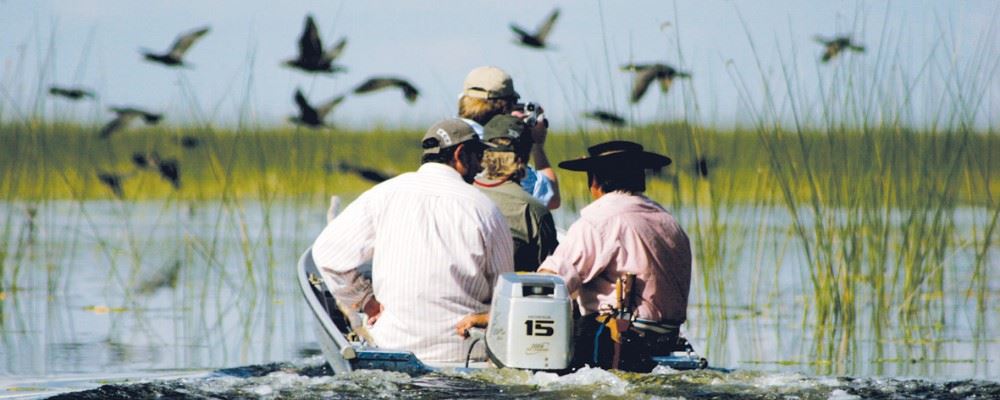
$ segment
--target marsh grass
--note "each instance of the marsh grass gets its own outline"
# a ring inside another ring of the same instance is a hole
[[[243,132],[177,127],[134,129],[106,142],[96,139],[97,128],[63,124],[41,132],[26,132],[21,125],[0,124],[0,169],[7,200],[86,199],[114,200],[113,194],[96,179],[97,171],[115,171],[133,175],[124,180],[125,201],[172,199],[176,201],[206,201],[230,197],[272,200],[281,199],[317,200],[329,193],[359,193],[373,184],[355,176],[338,172],[334,164],[344,159],[399,174],[419,167],[419,151],[413,144],[421,131],[352,132],[348,131],[320,132],[277,128]],[[884,193],[889,199],[947,189],[947,193],[936,194],[965,205],[985,207],[996,202],[992,194],[1000,189],[1000,180],[993,173],[998,167],[988,153],[998,147],[996,134],[974,133],[959,136],[913,130],[886,132],[877,148],[869,148],[872,132],[841,131],[834,140],[814,129],[791,134],[787,130],[769,130],[765,141],[751,129],[717,130],[679,123],[651,125],[626,132],[597,132],[589,134],[592,142],[616,138],[639,141],[648,148],[671,155],[675,162],[649,181],[650,194],[679,204],[708,203],[723,192],[720,202],[746,203],[787,201],[785,195],[802,196],[815,190],[808,179],[786,182],[782,192],[771,192],[764,173],[803,175],[792,167],[823,168],[813,173],[813,179],[837,184],[840,190],[825,202],[839,206],[858,201],[854,193]],[[179,159],[182,187],[177,191],[155,172],[137,170],[129,160],[133,152],[157,151],[162,157]],[[585,153],[575,135],[551,135],[552,160],[580,157]],[[694,165],[699,155],[689,153],[693,140],[705,142],[703,155],[718,160],[707,177],[700,177]],[[586,184],[580,174],[560,174],[568,193],[583,193]],[[201,146],[184,150],[178,143],[181,136],[199,137]],[[872,162],[873,155],[885,170],[850,172]],[[785,160],[796,158],[793,164],[776,166],[771,151]],[[943,170],[935,159],[959,164]],[[853,182],[883,185],[870,190]],[[889,179],[901,182],[884,192]],[[819,146],[829,147],[843,156],[837,157]],[[864,175],[865,181],[844,174]],[[962,176],[969,183],[959,188]]]
[[[766,313],[778,321],[773,336],[780,337],[781,302],[790,298],[781,278],[788,273],[801,279],[793,307],[804,331],[813,335],[809,361],[781,361],[813,365],[819,372],[845,372],[854,363],[859,335],[875,343],[876,360],[883,360],[884,343],[901,343],[905,355],[912,343],[940,343],[940,327],[951,322],[944,305],[947,295],[975,300],[981,335],[986,335],[995,262],[1000,188],[1000,138],[992,128],[972,129],[986,89],[969,86],[970,75],[997,71],[998,58],[983,50],[974,70],[961,73],[947,65],[923,68],[916,78],[902,75],[889,51],[875,55],[874,73],[852,62],[817,71],[820,82],[807,82],[794,62],[782,60],[777,81],[765,72],[772,69],[758,59],[759,82],[730,70],[749,116],[746,124],[724,129],[702,124],[697,93],[688,85],[676,85],[671,97],[681,102],[682,120],[619,129],[551,133],[546,146],[552,162],[583,156],[588,145],[611,139],[633,140],[674,159],[674,164],[650,178],[647,194],[680,216],[694,247],[698,307],[705,309],[703,325],[713,344],[702,350],[708,355],[724,347],[727,320]],[[137,126],[100,141],[100,124],[74,123],[41,115],[39,104],[26,114],[0,100],[0,187],[7,205],[0,228],[0,295],[33,285],[24,280],[23,269],[44,265],[50,294],[68,285],[73,272],[62,268],[71,249],[37,249],[29,243],[35,231],[21,210],[35,209],[41,222],[57,201],[71,201],[74,231],[65,234],[70,247],[95,244],[118,291],[109,291],[108,300],[141,314],[147,299],[132,292],[135,285],[171,259],[181,261],[181,286],[172,294],[183,309],[207,309],[185,314],[182,330],[227,347],[227,319],[237,318],[243,358],[261,322],[270,334],[278,317],[266,303],[277,297],[288,262],[296,256],[274,233],[309,225],[307,218],[320,218],[331,193],[349,200],[373,184],[336,170],[339,161],[349,161],[396,174],[417,169],[422,129],[356,131],[341,129],[316,130],[256,126],[246,105],[237,128],[214,128],[188,83],[179,75],[185,101],[197,117],[187,125]],[[152,218],[154,226],[205,218],[210,234],[193,234],[184,228],[162,234],[184,246],[159,250],[129,221]],[[934,122],[918,128],[905,123],[916,113],[911,94],[915,86],[930,81],[944,82]],[[152,153],[179,161],[181,185],[177,190],[155,172],[138,170],[131,162],[132,153]],[[575,211],[589,202],[584,174],[560,173],[565,208]],[[104,236],[93,215],[95,204],[107,205],[122,222],[120,229]],[[124,196],[118,199],[96,177],[101,170],[124,174]],[[976,209],[971,233],[956,228],[956,209]],[[967,282],[966,294],[946,294],[947,281]],[[179,145],[181,137],[197,137],[201,145],[190,150]],[[160,204],[154,215],[142,215],[151,203]],[[315,233],[302,231],[299,242],[307,243]],[[239,294],[236,298],[217,299],[222,292]],[[247,75],[247,100],[252,89],[252,74]],[[956,276],[954,270],[973,271],[971,276]],[[752,94],[763,85],[764,98]],[[783,208],[786,219],[772,211]],[[698,164],[706,161],[707,175]]]
[[[883,331],[891,325],[901,329],[905,343],[940,341],[941,328],[950,322],[944,306],[945,280],[963,281],[967,276],[947,275],[950,270],[971,270],[975,281],[984,262],[979,249],[991,247],[995,221],[975,222],[972,243],[964,239],[966,233],[956,231],[955,212],[962,205],[994,210],[996,183],[992,178],[969,180],[993,175],[989,153],[997,139],[991,128],[975,132],[976,115],[989,90],[964,84],[981,70],[962,70],[955,65],[938,66],[938,74],[921,72],[917,77],[905,76],[897,66],[903,62],[884,40],[872,66],[850,61],[832,66],[818,66],[817,99],[806,95],[804,87],[812,85],[799,76],[799,67],[782,55],[779,78],[773,79],[761,60],[755,43],[748,33],[748,41],[757,56],[759,80],[766,97],[754,99],[747,77],[735,72],[732,77],[741,91],[741,100],[753,109],[755,130],[783,204],[792,217],[791,225],[801,246],[812,292],[808,307],[814,325],[816,360],[831,360],[829,372],[843,373],[857,346],[853,338],[862,326],[873,330],[878,355],[882,353]],[[927,127],[918,129],[905,123],[921,112],[911,103],[915,86],[922,85],[940,102],[929,109],[935,117]],[[985,50],[971,63],[994,73],[1000,59]],[[972,262],[971,268],[956,268],[955,264]],[[956,254],[968,254],[972,250],[976,257],[960,258]],[[944,90],[937,91],[937,82],[944,82]],[[775,98],[784,98],[784,104],[778,105]],[[925,65],[937,58],[932,53]],[[869,321],[858,321],[859,316],[867,316]]]
[[[724,348],[727,321],[746,313],[775,315],[785,289],[778,283],[784,258],[803,259],[803,328],[815,333],[815,368],[832,372],[849,367],[837,363],[851,358],[858,326],[870,327],[878,338],[901,323],[905,341],[915,343],[936,337],[934,327],[948,323],[941,304],[943,285],[958,247],[976,248],[975,272],[967,284],[987,313],[990,257],[998,213],[992,211],[970,240],[954,230],[954,210],[961,206],[996,210],[991,188],[1000,187],[990,151],[997,148],[997,135],[980,132],[964,134],[885,127],[876,129],[842,128],[786,130],[780,127],[720,130],[679,122],[615,131],[587,132],[587,140],[630,139],[671,156],[675,163],[650,180],[647,194],[680,215],[694,246],[700,298],[691,299],[706,310],[703,326],[713,342],[704,353]],[[220,326],[233,304],[211,301],[214,293],[234,289],[250,307],[238,313],[245,316],[242,335],[252,335],[253,313],[269,311],[256,305],[275,295],[282,274],[275,272],[287,255],[272,233],[291,218],[277,214],[286,202],[321,211],[333,192],[349,199],[372,184],[328,167],[344,159],[398,173],[416,169],[420,152],[411,146],[421,131],[366,132],[257,129],[245,132],[195,127],[134,128],[104,143],[95,138],[97,127],[57,124],[25,133],[23,126],[10,124],[0,127],[5,142],[0,159],[7,199],[38,205],[43,213],[47,203],[63,198],[78,203],[80,232],[96,231],[89,221],[90,201],[111,202],[124,221],[136,217],[132,203],[163,202],[158,220],[180,220],[205,215],[215,220],[215,235],[187,238],[185,249],[166,250],[184,260],[199,260],[218,280],[197,279],[208,272],[185,265],[186,277],[196,282],[192,293],[205,304],[214,304],[217,321],[199,322],[205,331]],[[124,294],[161,262],[143,255],[149,246],[135,242],[127,222],[117,237],[96,238]],[[182,187],[176,190],[154,172],[136,172],[128,157],[134,152],[154,151],[180,161]],[[582,156],[579,133],[550,135],[550,158],[558,160]],[[3,225],[7,247],[4,265],[25,266],[17,254],[20,219],[7,215]],[[580,208],[589,201],[571,194],[587,193],[583,174],[560,174],[568,209]],[[124,184],[125,198],[117,199],[95,177],[100,170],[134,173]],[[774,205],[784,206],[792,222],[781,229],[772,211]],[[199,137],[202,146],[186,150],[177,144],[181,136]],[[126,295],[123,301],[129,309],[142,309],[144,298]],[[699,157],[717,160],[704,177],[696,165]],[[7,286],[17,285],[19,272],[7,269],[3,280]],[[240,269],[225,263],[239,253]],[[219,240],[236,232],[239,238],[236,242]],[[180,230],[166,236],[186,237]],[[746,293],[742,299],[724,293]],[[61,265],[58,257],[47,265]]]

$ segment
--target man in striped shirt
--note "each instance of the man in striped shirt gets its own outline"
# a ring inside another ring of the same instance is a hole
[[[424,136],[422,165],[416,172],[406,173],[377,185],[360,196],[324,228],[312,247],[312,255],[326,283],[340,303],[354,310],[363,310],[369,318],[369,333],[378,347],[412,351],[422,361],[434,363],[460,362],[465,360],[466,338],[456,334],[456,327],[466,316],[487,313],[497,276],[513,270],[513,240],[506,220],[491,200],[470,184],[479,171],[483,151],[490,144],[481,142],[471,126],[459,119],[447,119],[432,126]],[[372,262],[372,278],[369,282],[358,271],[358,266]],[[473,358],[485,359],[480,345]]]

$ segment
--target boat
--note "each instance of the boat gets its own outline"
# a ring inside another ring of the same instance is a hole
[[[321,277],[310,250],[306,250],[299,259],[297,267],[298,280],[305,299],[315,319],[316,337],[323,355],[336,375],[356,370],[374,369],[401,372],[416,376],[443,369],[469,371],[485,368],[509,367],[532,370],[564,371],[571,351],[571,321],[569,299],[560,277],[542,274],[504,274],[500,277],[491,307],[490,326],[487,331],[477,330],[473,335],[470,347],[484,341],[489,361],[429,365],[423,362],[410,351],[383,349],[370,345],[364,338],[364,332],[353,328],[361,325],[359,315],[341,309]],[[703,369],[707,367],[707,361],[696,353],[690,343],[682,337],[677,347],[670,355],[653,357],[655,363],[677,370]],[[549,310],[553,313],[552,319],[569,318],[568,324],[553,324],[549,321],[515,320],[519,314],[510,310],[519,307],[531,307],[530,314],[537,317],[540,309]],[[526,324],[531,335],[532,322],[536,328],[534,339],[549,340],[544,343],[522,343],[523,339],[505,333],[514,329],[491,328],[498,326],[520,327]],[[536,350],[542,346],[547,353],[541,354]],[[530,351],[518,352],[529,347]]]

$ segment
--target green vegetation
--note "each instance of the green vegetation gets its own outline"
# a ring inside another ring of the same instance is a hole
[[[987,340],[993,307],[1000,204],[1000,137],[993,126],[975,129],[988,89],[969,85],[975,76],[1000,71],[1000,57],[983,50],[969,69],[927,61],[916,77],[904,76],[887,43],[885,51],[870,56],[873,62],[822,66],[816,83],[801,78],[794,62],[781,62],[778,74],[758,60],[759,83],[729,70],[747,116],[743,126],[725,130],[701,124],[696,92],[682,84],[671,93],[687,120],[664,124],[550,134],[546,147],[553,162],[584,155],[588,145],[611,139],[630,139],[671,157],[675,163],[651,177],[647,193],[678,215],[694,246],[696,279],[691,301],[705,317],[695,323],[711,341],[703,351],[710,358],[724,347],[727,322],[742,318],[766,320],[782,331],[792,317],[812,341],[799,355],[777,354],[777,365],[809,364],[822,373],[850,373],[861,359],[877,364],[946,359],[936,353],[948,334],[943,329],[960,317],[948,313],[957,304],[975,304],[974,339]],[[187,279],[198,282],[183,302],[206,302],[224,283],[251,300],[263,293],[270,299],[287,277],[274,269],[292,262],[282,253],[309,240],[313,232],[300,232],[297,243],[275,243],[274,234],[282,224],[299,224],[335,194],[350,199],[373,184],[338,168],[341,161],[394,174],[417,169],[420,151],[416,144],[424,130],[380,131],[307,130],[287,127],[231,129],[191,126],[135,127],[98,140],[100,126],[0,119],[0,203],[25,203],[26,219],[12,206],[0,218],[0,301],[22,285],[22,268],[49,268],[48,292],[53,293],[68,251],[32,247],[36,219],[45,225],[46,201],[65,200],[78,203],[111,201],[122,216],[124,240],[101,237],[84,210],[72,215],[77,229],[64,235],[67,248],[92,235],[117,280],[119,264],[128,264],[127,282],[115,282],[127,295],[138,279],[141,265],[150,263],[129,223],[133,205],[156,199],[170,205],[208,203],[220,206],[209,235],[172,232],[184,249],[166,249],[182,254],[176,268],[184,272],[199,263],[223,276],[212,283],[192,272]],[[584,174],[561,173],[564,209],[573,211],[590,202]],[[137,167],[133,154],[178,160],[180,187],[176,189],[154,169]],[[911,95],[922,84],[939,105],[923,107],[935,116],[917,128],[902,121],[919,120]],[[121,177],[121,197],[97,176],[111,172]],[[260,215],[248,215],[244,204],[258,203]],[[158,218],[181,213],[165,205]],[[875,354],[858,355],[860,341]],[[247,318],[244,333],[249,338],[252,319]],[[286,204],[311,212],[283,210]],[[221,243],[224,236],[237,237],[237,242]]]
[[[267,199],[324,198],[332,194],[356,194],[372,185],[353,175],[341,173],[336,166],[341,160],[395,174],[418,168],[420,151],[413,144],[422,131],[382,131],[368,132],[265,129],[250,131],[225,131],[187,127],[136,128],[102,141],[95,136],[100,127],[40,123],[29,125],[0,124],[0,174],[5,200],[88,199],[114,199],[114,194],[96,178],[99,171],[123,174],[124,200],[172,199],[207,200],[230,196]],[[650,181],[650,196],[681,204],[776,204],[816,194],[829,206],[850,206],[865,198],[891,190],[898,207],[912,201],[935,201],[924,196],[929,192],[937,193],[958,204],[987,207],[1000,186],[1000,161],[989,158],[1000,146],[1000,138],[996,134],[967,132],[960,134],[908,130],[824,132],[820,130],[800,132],[768,131],[765,136],[751,129],[715,130],[678,123],[622,130],[550,135],[547,147],[553,161],[585,155],[585,144],[614,138],[632,140],[671,156],[675,162]],[[182,186],[177,191],[154,171],[138,169],[130,159],[134,153],[150,154],[154,152],[164,159],[178,159]],[[572,205],[586,204],[587,198],[573,198],[586,193],[584,175],[564,173],[559,177]],[[185,149],[180,144],[182,136],[198,138],[199,146]],[[700,174],[697,159],[704,159],[707,176]]]
[[[553,161],[584,155],[586,145],[613,138],[633,140],[672,157],[675,162],[650,180],[648,194],[680,215],[694,245],[700,298],[690,299],[703,307],[708,318],[700,322],[713,340],[706,349],[708,355],[723,342],[732,307],[746,307],[751,314],[778,318],[785,290],[799,290],[804,303],[794,305],[805,330],[812,333],[815,345],[808,356],[820,372],[849,372],[848,360],[856,359],[858,329],[874,334],[876,357],[882,359],[882,335],[907,343],[932,343],[942,339],[940,330],[952,317],[945,313],[945,300],[974,299],[980,314],[988,312],[991,251],[995,251],[1000,189],[1000,162],[995,157],[1000,141],[996,133],[937,129],[914,130],[891,125],[853,128],[834,125],[817,129],[791,128],[762,122],[757,127],[721,130],[679,123],[601,131],[551,134],[547,146]],[[243,238],[239,250],[244,290],[250,298],[275,291],[274,267],[280,263],[271,233],[280,216],[271,216],[276,204],[289,201],[319,210],[333,193],[349,199],[373,184],[336,167],[342,160],[394,174],[416,169],[420,151],[413,145],[421,131],[362,132],[283,129],[232,131],[185,127],[138,128],[118,133],[105,141],[95,137],[99,127],[42,123],[0,125],[0,188],[7,203],[23,202],[43,211],[48,200],[109,200],[123,204],[153,200],[220,204],[232,220],[228,228]],[[0,255],[0,292],[17,290],[26,247],[18,216],[4,215],[2,250],[14,252]],[[139,169],[131,156],[156,152],[161,159],[178,159],[181,186],[177,190],[154,169]],[[583,174],[560,174],[567,209],[574,210],[589,202]],[[139,279],[140,251],[132,248],[133,259],[116,261],[112,244],[96,237],[114,270],[124,262],[129,278],[118,285],[128,289]],[[956,209],[970,209],[986,218],[970,223],[974,232],[956,231]],[[258,201],[264,209],[263,226],[248,227],[242,204]],[[121,200],[98,177],[101,171],[123,175]],[[969,282],[966,293],[945,293],[945,282]],[[788,273],[801,279],[792,289],[778,283]],[[211,263],[218,263],[214,243],[205,242]],[[199,145],[188,149],[180,144],[183,137],[196,138]],[[795,270],[781,271],[782,264],[796,265]],[[970,277],[953,271],[974,271]],[[255,256],[263,248],[266,260]],[[784,208],[787,217],[774,214]]]

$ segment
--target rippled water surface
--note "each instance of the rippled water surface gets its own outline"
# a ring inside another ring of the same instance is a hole
[[[202,203],[151,202],[147,203],[90,202],[0,203],[2,282],[0,289],[0,397],[39,397],[75,389],[71,396],[87,398],[140,398],[183,396],[197,398],[293,397],[310,398],[495,398],[512,397],[567,398],[641,397],[728,398],[999,398],[1000,373],[1000,268],[995,240],[987,248],[985,288],[970,285],[974,237],[982,236],[983,209],[962,209],[954,213],[955,244],[942,273],[942,290],[920,294],[931,308],[911,318],[900,318],[899,310],[889,310],[876,319],[868,301],[862,298],[855,324],[834,329],[815,325],[809,314],[811,287],[794,239],[789,238],[785,212],[779,209],[731,209],[724,218],[732,229],[720,237],[732,246],[718,260],[726,268],[696,266],[686,335],[711,364],[734,372],[660,370],[648,375],[621,374],[589,369],[568,375],[493,370],[470,374],[442,373],[418,377],[364,370],[347,376],[330,376],[318,356],[310,318],[294,282],[294,262],[324,225],[325,206],[318,200],[309,204],[224,202]],[[699,216],[681,209],[675,213],[686,228]],[[556,216],[557,224],[566,228],[576,217],[566,212]],[[706,244],[694,242],[696,253]]]
[[[471,373],[445,372],[413,377],[400,373],[377,371],[359,371],[339,376],[329,375],[330,370],[320,365],[319,357],[295,365],[286,363],[221,370],[205,377],[105,385],[95,389],[67,394],[54,398],[95,399],[121,399],[145,397],[236,398],[321,398],[330,399],[377,398],[435,399],[442,398],[527,398],[550,399],[581,398],[626,398],[805,399],[909,398],[914,399],[993,398],[1000,395],[1000,384],[984,381],[934,382],[914,379],[834,378],[811,377],[795,373],[781,373],[696,371],[680,372],[662,368],[647,374],[616,373],[598,369],[584,369],[565,376],[510,370],[488,370]]]

